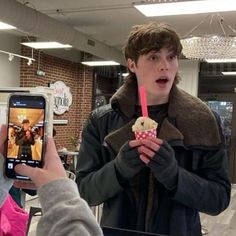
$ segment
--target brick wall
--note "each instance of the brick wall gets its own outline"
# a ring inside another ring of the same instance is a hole
[[[70,136],[79,136],[84,123],[86,119],[92,108],[93,80],[93,72],[91,68],[83,65],[82,64],[69,61],[59,58],[41,52],[39,57],[39,50],[34,50],[33,53],[35,60],[31,66],[28,66],[26,60],[21,60],[20,86],[23,87],[48,86],[48,84],[53,83],[57,81],[63,81],[70,89],[72,96],[73,101],[70,107],[69,112],[67,112],[62,115],[58,116],[54,114],[54,119],[64,119],[68,120],[68,125],[54,125],[56,132],[55,143],[56,141],[57,148],[66,147],[69,149],[73,149],[70,140]],[[31,49],[22,45],[22,55],[31,57]],[[38,67],[46,73],[44,77],[36,75]]]

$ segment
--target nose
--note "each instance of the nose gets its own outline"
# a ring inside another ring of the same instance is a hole
[[[163,58],[159,60],[158,67],[160,71],[164,71],[169,69],[169,63],[167,59],[165,58]]]

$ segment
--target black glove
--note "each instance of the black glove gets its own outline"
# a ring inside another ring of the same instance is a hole
[[[154,156],[150,161],[148,165],[153,173],[157,180],[161,183],[169,190],[173,190],[176,188],[178,179],[178,166],[177,162],[175,158],[175,154],[173,149],[165,140],[164,142]]]
[[[115,167],[117,171],[119,176],[125,179],[127,179],[131,178],[137,174],[142,169],[145,167],[145,164],[140,160],[138,150],[137,152],[137,148],[131,148],[128,143],[127,141],[121,148],[119,152],[114,161],[115,161]]]

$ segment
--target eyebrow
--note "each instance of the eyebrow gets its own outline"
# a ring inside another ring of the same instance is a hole
[[[160,50],[152,50],[147,53],[147,54],[152,53],[150,54],[155,53],[160,53],[161,48]],[[167,50],[169,54],[173,54],[177,56],[177,53],[173,50],[168,50],[167,48]]]

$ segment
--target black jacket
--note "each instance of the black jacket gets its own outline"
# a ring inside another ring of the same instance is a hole
[[[19,145],[18,156],[18,158],[23,159],[32,159],[32,154],[31,145],[34,145],[35,143],[34,136],[32,131],[28,131],[30,132],[30,137],[28,140],[26,137],[26,130],[25,132],[22,128],[21,130],[17,132],[15,141],[16,145]]]
[[[198,211],[213,215],[221,213],[229,204],[231,188],[227,171],[227,156],[222,144],[222,136],[216,118],[206,105],[197,98],[190,95],[173,85],[169,100],[168,117],[162,122],[158,136],[168,142],[174,150],[179,167],[177,188],[171,192],[155,179],[150,168],[146,167],[136,176],[124,185],[120,183],[115,171],[114,160],[121,146],[128,140],[134,139],[134,135],[131,130],[131,126],[135,122],[134,115],[134,105],[137,98],[136,83],[127,81],[117,92],[113,97],[110,104],[93,111],[84,128],[82,135],[82,143],[80,149],[77,167],[77,182],[81,196],[92,206],[103,203],[103,211],[101,225],[123,228],[140,230],[139,225],[140,218],[137,213],[140,207],[137,200],[142,196],[143,192],[147,191],[148,200],[144,215],[145,227],[144,231],[175,236],[201,236],[201,228]]]

